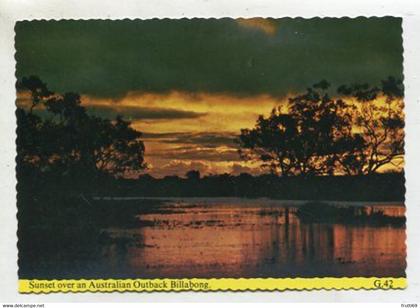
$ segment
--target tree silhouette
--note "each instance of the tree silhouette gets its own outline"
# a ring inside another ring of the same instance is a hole
[[[389,76],[388,79],[382,81],[381,87],[372,87],[367,84],[357,84],[350,86],[342,86],[338,88],[338,92],[348,97],[352,97],[356,99],[357,103],[353,113],[353,119],[354,125],[359,132],[355,136],[355,141],[354,146],[341,157],[340,161],[349,174],[372,174],[382,167],[388,164],[398,167],[403,163],[404,146],[403,89],[402,81]]]
[[[125,121],[119,116],[113,121],[99,118],[88,114],[86,108],[81,105],[80,95],[74,93],[56,94],[48,90],[46,85],[37,77],[31,76],[18,83],[18,89],[31,91],[32,104],[29,110],[18,108],[16,113],[18,125],[17,132],[17,156],[18,168],[37,170],[41,172],[52,172],[63,175],[75,174],[88,177],[103,174],[109,174],[115,176],[121,176],[128,172],[145,168],[144,157],[144,144],[140,139],[141,133],[130,127],[130,122]]]
[[[45,98],[53,94],[52,92],[48,90],[47,85],[43,82],[36,76],[31,76],[27,77],[23,77],[22,80],[17,82],[16,85],[17,90],[29,90],[31,93],[32,102],[30,109],[30,113],[32,113],[33,109],[39,104],[44,101]]]
[[[264,167],[269,167],[272,172],[283,176],[298,175],[304,176],[326,174],[333,174],[336,164],[336,155],[345,149],[337,145],[348,143],[352,139],[351,132],[351,118],[345,102],[340,99],[332,99],[326,92],[329,86],[325,80],[307,89],[306,93],[290,98],[287,106],[282,106],[273,109],[269,117],[260,116],[254,129],[242,129],[239,139],[241,157],[248,159],[261,160]]]
[[[246,159],[261,161],[263,167],[269,167],[272,173],[284,176],[297,175],[328,175],[339,174],[358,175],[375,173],[382,167],[388,164],[398,166],[403,162],[404,146],[403,93],[402,82],[390,77],[383,81],[381,87],[372,87],[367,84],[357,84],[350,86],[340,86],[337,92],[343,97],[334,99],[329,96],[327,92],[330,85],[327,81],[322,81],[307,89],[306,93],[289,98],[287,106],[281,106],[273,109],[268,118],[260,115],[254,129],[242,129],[239,139],[240,151],[241,156]]]
[[[188,180],[199,180],[200,178],[200,172],[197,170],[189,170],[185,175]]]

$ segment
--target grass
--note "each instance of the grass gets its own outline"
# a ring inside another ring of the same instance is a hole
[[[354,224],[385,225],[400,227],[404,227],[406,221],[405,217],[398,217],[385,215],[383,211],[369,211],[368,207],[362,206],[336,206],[321,202],[309,202],[299,207],[296,214],[303,223],[331,223]]]

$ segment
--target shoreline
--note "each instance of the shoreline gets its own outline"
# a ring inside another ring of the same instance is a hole
[[[284,207],[286,202],[287,203],[293,206],[298,206],[303,205],[309,202],[318,202],[330,205],[364,206],[392,206],[405,207],[405,201],[357,201],[335,200],[295,200],[273,199],[265,197],[258,198],[234,197],[147,197],[143,196],[129,197],[113,197],[107,196],[103,197],[95,196],[91,198],[95,201],[125,201],[148,200],[160,201],[197,202],[208,204],[216,204],[222,202],[232,202],[250,205],[257,202],[263,202],[266,204],[258,204],[264,206],[275,205]],[[281,201],[284,204],[276,204]]]

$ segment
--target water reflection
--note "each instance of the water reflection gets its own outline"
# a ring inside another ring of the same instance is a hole
[[[104,259],[119,276],[126,276],[150,278],[155,277],[302,277],[327,276],[388,276],[399,277],[405,275],[405,231],[404,227],[336,224],[324,223],[302,223],[295,214],[296,206],[285,204],[268,205],[260,202],[242,204],[238,202],[187,202],[173,201],[165,203],[157,212],[140,214],[137,218],[143,222],[145,226],[135,229],[111,230],[112,237],[133,238],[132,242],[124,251],[115,244],[107,249],[107,255]],[[388,215],[404,215],[404,207],[399,205],[378,205],[369,205],[371,211],[380,211]]]

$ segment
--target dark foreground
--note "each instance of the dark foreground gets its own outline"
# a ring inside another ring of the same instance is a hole
[[[60,217],[60,212],[55,213],[54,220],[46,217],[44,221],[26,222],[19,220],[20,239],[19,243],[20,263],[19,278],[90,278],[223,277],[353,277],[358,276],[405,277],[405,209],[401,202],[388,203],[348,202],[333,203],[278,201],[265,199],[215,198],[182,198],[166,200],[136,199],[92,199],[81,196],[74,199],[72,204],[66,205],[74,208],[74,213]],[[84,220],[94,214],[94,220]]]

